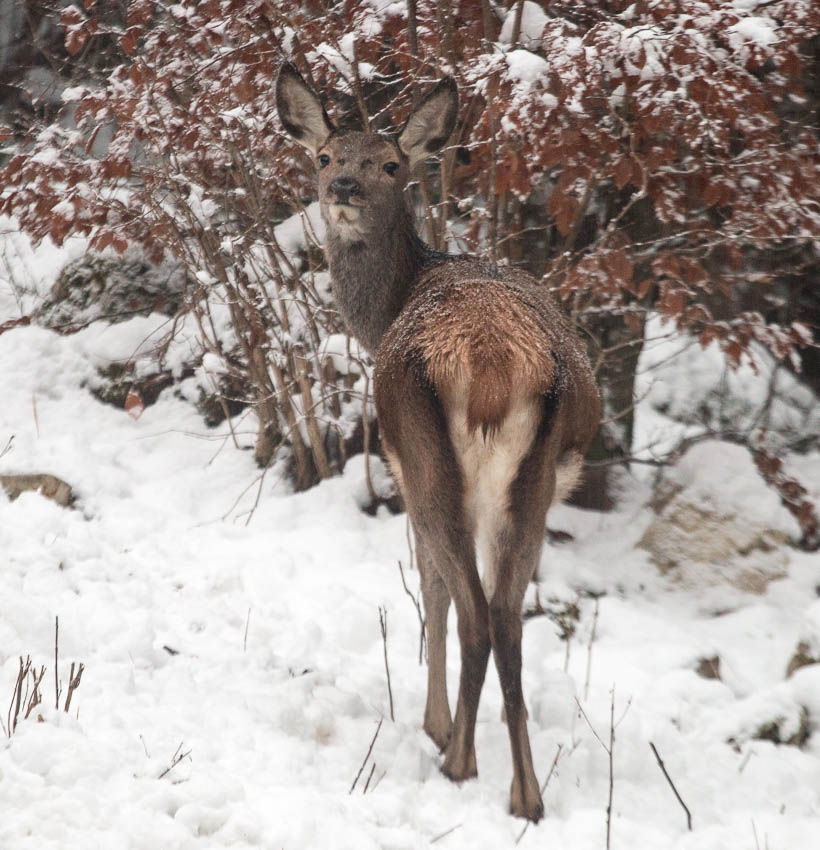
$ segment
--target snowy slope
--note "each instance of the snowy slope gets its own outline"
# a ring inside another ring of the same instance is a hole
[[[438,773],[440,756],[421,730],[426,674],[418,662],[418,615],[402,587],[397,562],[402,560],[410,590],[418,591],[418,573],[409,570],[405,517],[382,513],[370,518],[356,508],[363,486],[362,459],[351,459],[344,476],[295,495],[271,472],[261,482],[250,451],[237,451],[224,428],[207,431],[191,404],[168,391],[137,420],[94,399],[87,388],[106,327],[94,326],[71,338],[26,326],[0,334],[0,451],[13,434],[12,448],[0,461],[0,472],[52,472],[73,484],[80,498],[74,510],[63,509],[33,493],[11,502],[0,490],[0,704],[4,724],[21,654],[47,667],[40,723],[32,716],[0,743],[0,848],[391,848],[497,848],[514,846],[525,824],[507,814],[511,766],[496,674],[489,670],[476,729],[479,778],[458,787]],[[551,619],[534,616],[524,628],[524,684],[536,770],[545,779],[560,745],[561,754],[545,793],[546,819],[526,832],[518,847],[604,848],[610,759],[590,727],[608,744],[613,688],[615,722],[612,848],[702,850],[813,849],[820,834],[820,735],[814,733],[802,749],[750,738],[757,727],[779,717],[783,728],[798,724],[803,705],[814,730],[820,717],[820,665],[804,668],[786,681],[785,670],[799,638],[820,640],[819,559],[788,549],[788,576],[759,598],[724,589],[685,590],[660,574],[635,544],[650,521],[647,482],[628,478],[620,510],[605,516],[560,506],[549,525],[573,532],[575,541],[545,549],[539,597],[579,603],[582,617],[567,649]],[[19,250],[0,273],[0,324],[20,314],[7,269],[33,280],[32,300],[54,277],[65,255],[46,246],[34,255]],[[71,660],[86,664],[69,714],[54,710],[54,616],[60,616],[60,677],[65,687]],[[692,833],[648,746],[654,742],[693,817]],[[385,606],[395,723],[390,717],[378,607]],[[721,657],[722,681],[702,679],[695,671],[699,658]],[[457,644],[452,619],[448,661],[452,696],[458,683]],[[349,792],[382,717],[384,722],[353,794]],[[247,421],[236,424],[249,447],[254,429]]]

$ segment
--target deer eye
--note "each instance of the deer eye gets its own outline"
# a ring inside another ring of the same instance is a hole
[[[399,163],[391,161],[384,164],[383,167],[384,171],[391,176],[395,174],[399,167]]]
[[[318,158],[319,168],[325,168],[330,163],[330,159],[329,155],[325,154],[321,154]]]

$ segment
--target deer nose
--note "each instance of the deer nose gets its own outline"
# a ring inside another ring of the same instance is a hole
[[[329,185],[329,189],[336,194],[339,203],[346,203],[352,195],[359,195],[361,191],[361,187],[359,183],[355,178],[346,176],[341,176],[333,179]]]

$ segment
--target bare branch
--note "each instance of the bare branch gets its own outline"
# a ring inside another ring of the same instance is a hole
[[[542,798],[556,769],[558,761],[562,753],[563,745],[559,743],[551,766],[546,778],[540,789]],[[516,839],[515,844],[518,845],[526,832],[531,822],[532,821],[527,821],[521,832]]]
[[[352,794],[361,775],[373,749],[373,747],[377,738],[383,723],[383,718],[380,718],[378,725],[369,746],[364,759],[349,790],[349,794]]]
[[[387,613],[386,609],[380,606],[379,611],[380,628],[382,637],[385,667],[389,700],[390,714],[391,721],[395,721],[394,714],[393,697],[392,692],[390,672],[388,660],[387,643]]]
[[[65,702],[64,711],[68,713],[72,697],[74,692],[79,686],[84,669],[84,665],[81,663],[78,664],[76,676],[74,672],[76,663],[72,662],[70,670],[69,682]]]
[[[692,819],[690,811],[680,795],[665,766],[653,742],[649,741],[649,745],[663,774],[674,793],[678,801],[686,814],[687,824],[687,829],[692,832]]]
[[[190,749],[186,752],[182,752],[183,742],[180,742],[172,758],[169,766],[159,774],[158,779],[162,779],[167,775],[183,760],[190,757],[192,751]]]
[[[588,696],[591,672],[592,654],[592,649],[596,634],[599,611],[599,597],[596,595],[592,625],[588,645],[586,672],[584,690],[584,699],[586,700]]]
[[[425,656],[426,634],[426,618],[421,605],[418,594],[414,596],[408,587],[405,578],[401,561],[397,561],[403,587],[406,594],[411,600],[416,610],[420,628],[419,653],[419,665],[421,665]]]

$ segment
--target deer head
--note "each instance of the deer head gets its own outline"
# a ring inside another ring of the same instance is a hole
[[[338,129],[330,119],[319,97],[305,82],[293,65],[288,63],[283,66],[278,77],[276,95],[279,114],[285,130],[313,155],[318,172],[319,198],[322,215],[331,236],[347,242],[366,241],[406,214],[403,192],[415,166],[444,145],[454,129],[458,106],[457,86],[452,78],[443,78],[432,90],[410,116],[402,130],[396,135]]]

